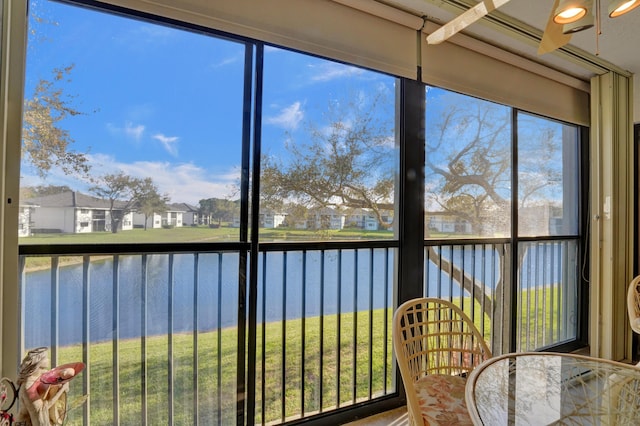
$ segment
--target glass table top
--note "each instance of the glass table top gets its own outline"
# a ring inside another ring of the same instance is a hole
[[[508,425],[640,425],[640,367],[580,355],[536,352],[503,355],[488,360],[473,371],[466,384],[466,403],[474,424],[491,426]]]

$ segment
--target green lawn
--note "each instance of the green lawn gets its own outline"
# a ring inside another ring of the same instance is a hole
[[[337,341],[338,319],[335,314],[324,318],[322,343],[320,339],[320,318],[316,317],[303,320],[287,320],[283,336],[282,322],[270,323],[264,327],[264,351],[262,347],[263,331],[258,328],[256,383],[256,421],[276,422],[309,413],[327,410],[382,394],[386,385],[387,392],[392,392],[391,335],[391,310],[387,310],[387,341],[383,339],[384,309],[373,312],[373,345],[369,356],[369,312],[357,312],[358,328],[355,334],[353,328],[353,314],[343,314],[341,318],[341,341]],[[150,424],[165,424],[169,411],[169,365],[173,366],[173,411],[176,424],[192,424],[196,396],[198,414],[201,424],[217,424],[220,415],[223,424],[235,423],[236,385],[237,329],[229,328],[219,334],[215,331],[198,333],[197,373],[194,366],[194,338],[192,334],[176,334],[173,339],[173,363],[169,361],[169,336],[148,337],[144,357],[140,339],[120,341],[117,353],[118,375],[113,375],[113,342],[97,343],[90,346],[88,369],[82,374],[90,378],[89,404],[92,424],[112,424],[114,407],[113,388],[118,389],[120,424],[139,424],[142,408],[142,377],[146,377],[147,409]],[[237,240],[237,228],[184,227],[171,229],[135,230],[123,232],[63,235],[52,234],[20,239],[21,244],[74,244],[177,241],[216,241]],[[569,296],[561,294],[559,286],[522,292],[520,339],[543,346],[563,338],[558,332],[557,313],[564,309],[561,303]],[[280,229],[261,230],[261,238],[276,240],[317,240],[321,235],[307,231]],[[322,239],[392,238],[390,231],[365,232],[361,230],[341,230],[322,235]],[[82,360],[82,346],[61,348],[58,364]],[[490,333],[490,321],[476,302],[474,321]],[[27,267],[50,267],[49,258],[29,257]],[[68,424],[81,424],[82,409],[71,412]],[[81,378],[72,383],[72,394],[78,397],[82,394]],[[64,257],[60,263],[78,261],[73,257]],[[464,305],[468,314],[472,304],[465,298]],[[197,378],[197,391],[193,384],[194,372]],[[143,374],[143,357],[147,374]],[[368,374],[370,358],[372,375]],[[304,338],[304,356],[301,352]]]
[[[237,241],[239,237],[239,229],[230,227],[212,228],[202,226],[198,227],[185,227],[150,229],[134,229],[115,233],[109,232],[100,232],[69,234],[54,233],[48,234],[37,234],[33,236],[20,238],[19,243],[27,245],[71,244],[118,243],[141,243],[219,241]]]
[[[323,346],[321,350],[319,317],[307,318],[303,334],[302,320],[287,320],[284,334],[281,322],[266,324],[264,332],[264,372],[262,368],[262,328],[258,329],[257,343],[256,422],[262,422],[262,382],[264,386],[265,421],[269,422],[302,415],[302,393],[304,388],[304,412],[309,413],[320,411],[320,396],[324,412],[338,404],[350,404],[355,399],[368,399],[370,391],[373,396],[383,394],[386,379],[387,392],[392,392],[391,337],[391,309],[387,310],[388,327],[387,342],[384,341],[384,309],[373,311],[373,338],[369,337],[369,312],[357,313],[357,343],[354,350],[354,314],[342,314],[341,319],[339,347],[337,337],[337,315],[324,317]],[[217,331],[198,333],[198,391],[194,392],[194,334],[181,334],[173,336],[173,388],[175,425],[189,425],[193,423],[194,397],[198,396],[198,414],[201,424],[217,424],[219,414],[223,424],[234,424],[236,383],[237,328],[229,328],[222,331],[219,337]],[[112,342],[91,344],[89,366],[85,372],[90,378],[89,406],[92,425],[109,425],[113,423],[113,391],[114,383]],[[140,339],[119,341],[118,357],[120,413],[121,424],[140,424],[142,401],[142,348]],[[147,409],[150,424],[165,424],[169,411],[168,336],[155,336],[147,339],[146,353]],[[59,363],[82,360],[82,348],[79,346],[61,348]],[[82,385],[80,377],[71,383],[70,401],[81,397]],[[70,412],[67,424],[82,424],[82,408]],[[373,342],[371,358],[369,354],[369,342]],[[304,358],[301,352],[304,335]],[[371,359],[372,377],[368,374]],[[385,378],[385,350],[387,358]],[[303,375],[302,359],[305,363]]]
[[[146,243],[169,242],[204,242],[239,241],[239,228],[224,226],[217,228],[210,228],[205,226],[189,227],[183,227],[151,229],[134,229],[115,233],[107,232],[101,232],[70,234],[53,233],[49,234],[37,234],[33,236],[20,238],[20,244],[29,245],[70,244],[117,243]],[[337,240],[386,239],[393,238],[393,231],[367,231],[359,229],[327,230],[303,230],[283,228],[260,228],[260,239],[266,241],[275,240],[279,241],[286,240],[300,241]]]
[[[381,395],[393,391],[392,376],[391,309],[379,309],[372,312],[373,337],[369,335],[369,311],[357,312],[357,330],[354,334],[354,314],[341,314],[339,328],[337,314],[324,316],[322,343],[320,317],[292,320],[269,323],[263,329],[259,323],[257,332],[256,375],[256,422],[277,422],[314,413],[333,409],[338,405],[347,405]],[[169,343],[167,335],[147,337],[144,375],[141,339],[121,340],[117,351],[119,412],[121,424],[139,424],[142,410],[142,377],[146,378],[148,419],[150,424],[165,424],[169,413],[169,365],[173,365],[173,411],[176,425],[192,425],[196,395],[198,415],[201,424],[234,424],[236,400],[236,386],[237,328],[228,328],[221,331],[202,332],[197,335],[197,392],[194,386],[194,336],[190,333],[173,335],[173,362],[169,363]],[[108,425],[113,423],[114,356],[112,342],[91,344],[88,369],[82,374],[90,376],[89,403],[91,424]],[[528,338],[558,337],[551,320],[559,308],[558,301],[562,299],[558,287],[526,292],[522,296],[524,303],[521,317],[539,325]],[[61,347],[59,363],[82,360],[82,346]],[[480,328],[484,322],[485,331],[491,330],[488,317],[476,302],[474,323]],[[72,382],[70,401],[82,397],[81,377]],[[82,409],[70,412],[68,425],[82,424]],[[469,299],[464,299],[465,310],[469,315],[472,307]],[[385,311],[387,322],[387,340],[384,339]],[[340,329],[340,343],[336,337]],[[526,302],[537,300],[538,304]]]
[[[167,229],[135,229],[116,233],[104,232],[73,234],[38,234],[33,236],[20,238],[19,243],[23,245],[83,244],[113,244],[134,243],[138,244],[172,242],[227,242],[239,240],[239,229],[226,226],[218,228],[211,228],[204,226],[197,227],[179,227]],[[366,231],[355,229],[313,231],[288,229],[284,228],[270,229],[262,228],[260,234],[260,241],[308,241],[382,239],[392,239],[394,234],[390,231]],[[50,257],[29,257],[26,261],[27,271],[38,269],[45,269],[50,267]],[[66,257],[60,259],[60,264],[78,263],[82,260],[78,257]]]

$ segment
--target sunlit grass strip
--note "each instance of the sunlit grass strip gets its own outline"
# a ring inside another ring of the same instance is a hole
[[[576,298],[567,293],[568,289],[559,284],[554,284],[541,287],[536,287],[521,291],[518,316],[518,324],[520,347],[522,351],[531,350],[561,342],[574,336],[570,333],[575,330],[575,325],[569,330],[570,322],[562,316],[568,316],[567,310],[573,307],[574,313],[578,311],[575,302]],[[568,307],[568,302],[574,304]]]
[[[353,313],[341,313],[340,334],[337,329],[338,314],[326,315],[323,321],[323,332],[320,331],[320,317],[305,318],[304,373],[302,369],[302,319],[286,321],[286,363],[282,363],[282,322],[272,322],[265,325],[265,351],[258,345],[257,360],[265,359],[265,371],[261,370],[261,361],[257,362],[256,381],[256,423],[277,423],[282,419],[298,419],[302,414],[301,399],[304,385],[304,413],[308,415],[335,409],[338,390],[340,395],[339,406],[352,405],[354,389],[357,401],[368,400],[370,380],[372,397],[382,396],[386,387],[388,393],[394,392],[391,333],[384,339],[385,309],[377,309],[372,312],[373,323],[370,329],[369,311],[358,311],[356,354],[353,350]],[[235,421],[237,332],[236,328],[222,329],[219,341],[217,331],[198,333],[198,404],[200,424],[216,424],[220,413],[223,423]],[[90,345],[90,424],[112,424],[113,403],[112,388],[114,384],[112,342],[101,342]],[[121,424],[139,424],[141,413],[141,344],[139,338],[119,341],[119,388]],[[168,414],[168,336],[147,337],[148,400],[147,404],[150,424],[163,424]],[[193,373],[193,333],[174,334],[174,415],[176,424],[192,424],[194,398]],[[520,321],[528,317],[530,324],[545,324],[551,328],[564,300],[558,285],[522,291],[521,300],[546,298],[547,302],[534,304],[538,309],[520,313]],[[82,360],[82,346],[76,345],[60,349],[60,363]],[[482,312],[479,302],[473,301],[474,322],[479,329],[483,321],[486,330],[490,330],[490,312]],[[558,337],[558,329],[531,329],[537,336]],[[71,412],[67,425],[82,424],[82,409]],[[82,388],[80,382],[72,382],[70,401],[81,396]],[[463,305],[465,313],[471,315],[472,307],[470,297],[453,302]],[[263,383],[265,388],[265,411],[260,412]],[[387,328],[391,329],[392,311],[387,310]],[[340,378],[336,377],[339,346]],[[258,327],[257,340],[262,341],[262,328]],[[372,342],[371,359],[368,354],[370,338]],[[324,372],[319,371],[321,357]],[[490,334],[485,334],[485,339],[490,342]],[[383,365],[387,350],[387,366]],[[373,376],[369,377],[369,361]],[[337,335],[341,338],[338,346]],[[218,354],[221,360],[218,367]]]
[[[65,244],[122,243],[132,242],[141,243],[168,242],[205,242],[238,241],[239,237],[239,228],[225,226],[218,228],[182,226],[169,229],[160,228],[154,229],[135,229],[115,232],[107,232],[76,233],[72,234],[61,233],[39,234],[20,238],[20,244],[33,245]],[[344,229],[338,230],[311,230],[284,228],[260,228],[260,240],[279,240],[312,241],[331,239],[387,239],[395,237],[393,231],[383,230]]]
[[[200,227],[180,227],[169,229],[137,229],[122,231],[116,233],[104,232],[69,234],[44,234],[20,238],[20,245],[86,244],[119,244],[134,243],[138,244],[168,242],[178,243],[209,242],[213,243],[239,240],[239,228],[224,227],[218,228]],[[314,241],[337,240],[335,241],[389,239],[394,238],[393,232],[384,230],[378,231],[368,231],[356,229],[330,230],[321,231],[280,228],[273,229],[261,228],[260,233],[261,242],[276,241]],[[28,256],[26,260],[25,268],[26,272],[51,268],[50,256]],[[61,266],[82,263],[82,256],[67,256],[61,260]],[[94,259],[109,257],[107,256],[95,256]]]
[[[390,333],[387,342],[383,341],[384,309],[373,311],[373,336],[369,337],[369,311],[358,312],[357,353],[353,353],[353,313],[342,314],[340,350],[340,378],[336,377],[337,341],[336,314],[324,317],[324,353],[320,353],[320,317],[305,318],[305,371],[301,372],[302,348],[302,320],[287,320],[286,365],[282,366],[282,324],[278,322],[268,323],[265,328],[266,345],[265,358],[266,371],[257,371],[256,407],[260,407],[261,385],[265,386],[265,413],[257,412],[256,423],[278,421],[283,415],[281,408],[284,398],[285,418],[300,417],[302,388],[304,382],[305,413],[310,414],[335,408],[336,390],[340,387],[340,405],[351,405],[354,388],[359,401],[369,397],[369,338],[373,340],[372,363],[372,393],[374,397],[382,395],[385,381],[388,393],[393,391],[391,356],[387,356],[386,371],[383,363],[385,349],[389,355],[392,350]],[[228,328],[221,331],[222,346],[218,347],[217,331],[200,333],[198,337],[198,392],[200,424],[216,424],[221,409],[223,423],[235,423],[237,328]],[[89,399],[91,424],[112,425],[113,402],[112,387],[114,382],[112,342],[91,343],[90,352],[91,379]],[[119,388],[121,424],[139,424],[141,416],[141,344],[139,338],[119,341]],[[150,424],[165,424],[168,413],[168,336],[147,337],[147,373],[148,399],[147,404]],[[187,333],[173,335],[174,391],[174,415],[176,424],[193,424],[194,385],[192,380],[193,366],[193,334]],[[82,359],[82,346],[76,345],[60,349],[60,363]],[[70,412],[67,425],[82,424],[82,408]],[[79,378],[72,382],[70,402],[81,395],[82,388]],[[221,356],[221,389],[217,387],[218,355],[219,351]],[[323,396],[323,407],[319,406],[321,376]],[[320,374],[319,359],[322,355],[324,371]],[[390,328],[391,312],[389,308],[387,315]],[[356,356],[356,375],[352,372]],[[218,396],[221,396],[222,406],[218,407]],[[264,355],[259,348],[258,361]],[[357,383],[353,383],[353,376],[357,377]],[[258,338],[262,338],[260,328]]]

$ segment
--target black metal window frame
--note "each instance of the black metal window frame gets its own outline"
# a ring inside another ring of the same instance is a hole
[[[240,238],[238,242],[210,243],[117,244],[109,245],[19,245],[19,256],[51,256],[112,254],[205,253],[231,250],[240,253],[238,276],[238,329],[248,332],[238,333],[237,376],[237,425],[253,424],[255,420],[258,280],[256,269],[262,252],[282,250],[317,250],[392,247],[398,250],[394,307],[408,299],[422,296],[424,271],[424,247],[431,242],[424,239],[424,206],[425,188],[424,175],[425,143],[424,118],[426,85],[420,82],[420,69],[416,70],[418,79],[397,78],[396,109],[397,136],[400,155],[396,202],[396,210],[399,220],[396,240],[370,242],[261,243],[258,236],[262,109],[262,91],[264,48],[263,42],[203,27],[91,0],[56,0],[61,2],[180,28],[241,43],[245,46],[245,63],[243,109],[241,182]],[[404,405],[404,392],[399,375],[395,373],[396,392],[376,399],[293,421],[289,424],[324,424],[328,421],[340,423]],[[580,234],[576,238],[580,240],[581,258],[587,259],[586,227],[588,223],[587,212],[583,207],[588,195],[588,130],[580,127],[580,219]],[[581,309],[577,340],[551,349],[564,351],[583,346],[587,343],[588,286],[587,278],[582,274],[578,305]],[[517,136],[514,129],[512,184],[517,181]],[[520,241],[533,241],[537,239],[517,237],[517,220],[512,220],[512,248]],[[512,108],[514,118],[518,110]],[[518,273],[514,268],[512,264],[512,274]],[[512,348],[515,337],[512,330]],[[589,270],[586,263],[582,271]],[[457,242],[447,239],[448,244]]]

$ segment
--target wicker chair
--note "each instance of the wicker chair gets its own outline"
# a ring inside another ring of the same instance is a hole
[[[466,406],[464,397],[466,377],[480,363],[491,357],[491,352],[482,336],[467,315],[459,308],[448,301],[434,298],[419,298],[405,302],[396,310],[393,320],[393,346],[406,392],[408,414],[410,425],[419,425],[472,424]]]
[[[637,275],[631,282],[628,289],[627,298],[627,306],[630,325],[634,332],[640,334],[640,275]]]

